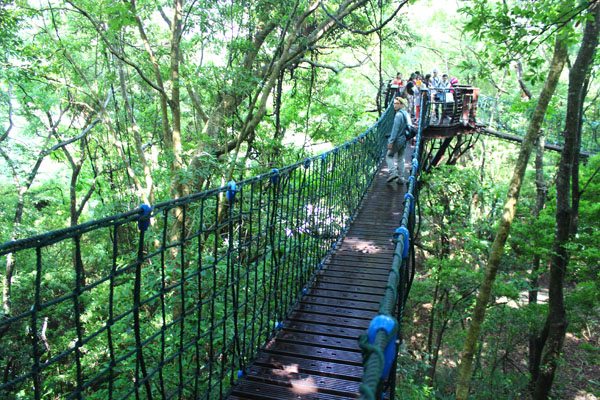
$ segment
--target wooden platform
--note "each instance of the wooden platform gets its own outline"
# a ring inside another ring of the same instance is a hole
[[[406,185],[386,185],[387,169],[384,165],[378,172],[365,198],[363,206],[338,250],[327,260],[315,283],[308,291],[279,332],[248,369],[245,377],[233,389],[228,399],[311,400],[339,400],[359,397],[359,388],[363,371],[361,354],[357,339],[367,328],[372,318],[376,316],[388,277],[393,251],[392,234],[399,225],[402,214],[402,207]]]

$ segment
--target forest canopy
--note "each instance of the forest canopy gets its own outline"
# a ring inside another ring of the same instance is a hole
[[[454,2],[382,0],[245,0],[241,1],[179,0],[164,1],[0,0],[0,244],[133,210],[141,204],[157,204],[270,172],[349,142],[375,123],[386,106],[384,92],[399,71],[406,80],[414,70],[430,74],[434,69],[480,89],[481,100],[497,106],[479,122],[500,129],[526,132],[541,101],[539,133],[524,162],[510,233],[500,247],[503,252],[490,298],[482,304],[488,314],[477,337],[472,374],[468,374],[472,398],[516,398],[530,392],[535,398],[594,398],[600,396],[600,294],[600,229],[600,156],[580,150],[600,147],[600,93],[596,1],[458,1]],[[459,160],[446,161],[421,179],[421,231],[415,242],[419,249],[417,278],[407,309],[404,353],[399,362],[397,394],[411,398],[444,398],[455,393],[460,356],[506,198],[512,193],[511,173],[519,161],[519,145],[483,135]],[[33,260],[17,265],[11,255],[2,256],[3,320],[13,316],[11,307],[27,309],[30,295],[11,291],[21,277],[36,274]],[[553,314],[564,316],[554,350],[544,347]],[[70,271],[53,276],[56,293],[66,293],[73,280]],[[544,138],[568,149],[567,155],[534,149]],[[9,379],[11,354],[0,353],[2,376]],[[170,233],[175,240],[184,222],[176,215]],[[536,393],[540,373],[551,394]],[[19,347],[19,335],[7,335],[11,351]],[[90,257],[106,263],[106,255],[96,249]],[[544,377],[543,362],[552,366],[552,377]],[[75,379],[70,369],[63,380]],[[550,293],[554,281],[560,287]]]

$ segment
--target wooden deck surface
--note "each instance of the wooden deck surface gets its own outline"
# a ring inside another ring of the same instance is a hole
[[[358,343],[358,338],[367,328],[372,318],[376,316],[383,294],[392,260],[393,249],[392,234],[400,223],[406,185],[386,184],[387,169],[383,162],[364,200],[362,207],[339,248],[325,263],[315,282],[284,323],[284,327],[265,348],[249,368],[245,377],[233,389],[228,399],[282,400],[286,399],[305,400],[336,400],[358,398],[363,369],[361,352]]]

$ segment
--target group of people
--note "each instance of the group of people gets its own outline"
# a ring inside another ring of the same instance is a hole
[[[426,74],[424,78],[419,71],[414,72],[407,81],[403,81],[401,72],[397,74],[395,79],[391,81],[390,87],[395,115],[392,130],[387,143],[386,161],[389,172],[388,183],[396,182],[404,183],[405,169],[403,155],[407,142],[413,137],[416,131],[413,124],[418,125],[421,105],[422,93],[425,88],[429,91],[433,104],[434,124],[441,124],[443,119],[452,113],[454,101],[454,93],[452,89],[458,82],[457,78],[448,79],[448,75],[444,73],[439,78],[437,69],[433,69],[432,74]]]
[[[390,82],[389,93],[391,93],[391,98],[401,97],[407,100],[407,111],[415,123],[419,123],[422,96],[422,92],[425,88],[429,91],[434,107],[434,124],[438,123],[442,123],[444,117],[448,117],[452,112],[454,100],[452,88],[458,83],[458,79],[454,76],[451,80],[446,73],[439,77],[437,69],[433,69],[432,73],[423,76],[418,70],[411,74],[408,80],[402,79],[402,73],[398,72],[395,78]]]

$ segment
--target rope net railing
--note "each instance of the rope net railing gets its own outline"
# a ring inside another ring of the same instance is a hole
[[[0,322],[0,373],[0,398],[127,399],[222,398],[239,378],[262,346],[279,330],[285,318],[314,278],[323,260],[335,247],[357,211],[381,161],[381,150],[393,123],[394,111],[390,106],[375,125],[355,139],[328,152],[278,170],[226,186],[72,227],[0,245],[0,263],[14,262],[15,271],[8,304]]]
[[[411,162],[407,193],[404,194],[403,214],[398,227],[393,235],[395,246],[393,258],[383,299],[379,307],[379,315],[372,320],[366,333],[358,340],[363,353],[364,370],[360,390],[360,399],[365,400],[374,400],[383,398],[384,392],[389,392],[390,398],[394,399],[394,392],[396,375],[397,347],[401,340],[401,324],[405,306],[415,273],[416,265],[414,243],[416,221],[415,214],[418,203],[418,181],[421,170],[422,154],[421,149],[422,143],[421,134],[430,124],[434,111],[434,104],[431,100],[428,91],[423,91],[422,96],[422,106],[420,110],[419,122]]]
[[[525,109],[523,105],[504,100],[493,98],[488,96],[480,95],[478,99],[478,121],[479,121],[498,131],[505,132],[524,137],[526,134],[530,119],[533,112],[533,105]],[[542,127],[547,143],[564,146],[564,138],[562,134],[564,127],[565,115],[560,113],[555,112],[545,117]],[[600,152],[600,123],[583,118],[582,121],[582,135],[581,150],[593,154]]]

